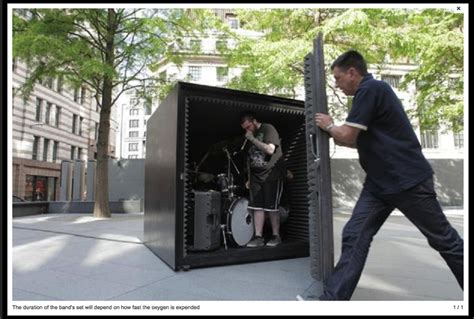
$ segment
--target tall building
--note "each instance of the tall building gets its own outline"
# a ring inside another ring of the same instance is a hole
[[[118,103],[118,107],[120,108],[119,125],[120,129],[117,135],[118,142],[117,153],[120,158],[132,159],[145,158],[146,152],[146,127],[147,121],[157,106],[157,104],[150,104],[148,105],[140,102],[140,99],[133,95],[125,95]]]
[[[60,182],[61,164],[62,160],[84,160],[95,159],[97,150],[96,144],[99,127],[100,110],[90,89],[85,85],[75,88],[71,87],[61,78],[45,78],[40,84],[36,84],[30,96],[25,100],[19,95],[19,90],[30,71],[25,63],[14,59],[12,69],[13,102],[12,109],[12,158],[13,194],[29,201],[53,201],[58,199]],[[115,138],[117,127],[112,121],[110,136],[109,153],[111,157],[115,157]],[[110,117],[116,117],[115,109]]]

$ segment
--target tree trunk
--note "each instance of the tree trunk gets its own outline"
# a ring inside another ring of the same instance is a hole
[[[109,141],[111,105],[112,101],[113,79],[109,73],[106,73],[103,80],[102,87],[103,91],[102,98],[102,104],[100,114],[100,120],[97,150],[96,186],[95,193],[94,217],[111,217],[111,213],[109,207],[108,167],[108,161],[109,157],[108,152]],[[116,14],[114,9],[108,9],[108,16],[106,42],[105,63],[109,69],[113,69],[115,56],[114,55],[115,48],[114,37],[117,28],[116,21]]]
[[[96,183],[95,192],[95,203],[93,217],[111,217],[111,213],[109,207],[108,166],[108,155],[109,135],[110,129],[111,97],[112,87],[104,80],[103,88],[102,105],[100,113],[100,119],[97,149]],[[107,87],[110,93],[106,91]]]

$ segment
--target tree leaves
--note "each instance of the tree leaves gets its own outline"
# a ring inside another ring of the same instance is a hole
[[[35,84],[45,77],[61,75],[68,80],[70,85],[76,88],[86,83],[93,92],[97,103],[100,107],[100,120],[97,144],[97,191],[95,195],[94,217],[111,217],[108,205],[108,172],[110,118],[111,108],[123,92],[137,90],[138,96],[149,102],[152,96],[157,93],[162,80],[150,75],[147,68],[152,62],[164,57],[170,50],[169,45],[170,39],[180,38],[184,34],[197,30],[195,21],[191,17],[192,13],[200,20],[208,17],[207,13],[197,10],[193,12],[178,9],[162,10],[111,9],[35,9],[14,11],[13,56],[28,62],[30,72],[22,91],[25,97],[30,94]]]
[[[323,32],[325,44],[325,59],[328,64],[343,52],[349,49],[356,49],[364,55],[370,66],[379,70],[385,69],[388,64],[405,64],[416,65],[415,69],[406,75],[401,87],[405,90],[410,83],[417,82],[417,112],[412,114],[420,118],[419,124],[426,128],[433,128],[442,124],[455,130],[462,130],[463,116],[463,73],[464,49],[463,14],[453,12],[443,9],[321,9],[281,9],[237,10],[243,26],[248,29],[260,31],[262,36],[259,40],[241,37],[236,49],[228,52],[228,61],[231,66],[240,66],[245,68],[240,77],[231,80],[229,87],[263,93],[290,96],[297,88],[302,86],[301,65],[305,55],[312,50],[312,41],[319,31]],[[330,105],[330,109],[345,111],[346,106],[339,103],[348,101],[343,97],[336,97],[334,105]],[[448,77],[459,79],[456,85],[448,85]],[[328,66],[328,85],[332,84]]]

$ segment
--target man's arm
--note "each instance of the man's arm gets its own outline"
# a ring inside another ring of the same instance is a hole
[[[361,129],[359,128],[353,127],[345,124],[341,126],[336,126],[334,125],[331,117],[325,114],[317,113],[315,117],[316,124],[322,129],[332,136],[334,140],[337,145],[344,146],[352,148],[356,148],[356,141]]]
[[[343,146],[351,148],[356,148],[356,143],[357,137],[360,131],[360,129],[346,125],[340,126],[334,126],[327,131],[330,136],[332,136],[337,146],[338,145]]]
[[[275,152],[276,146],[273,144],[272,143],[268,144],[265,143],[260,141],[256,138],[254,136],[252,132],[251,131],[247,131],[245,135],[246,138],[251,142],[259,149],[265,153],[269,155],[271,155]]]

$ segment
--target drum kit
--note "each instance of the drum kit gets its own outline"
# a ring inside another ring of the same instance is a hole
[[[223,148],[227,158],[227,173],[222,173],[217,175],[217,184],[219,189],[223,195],[223,215],[221,221],[221,230],[222,232],[225,250],[228,249],[227,239],[229,239],[230,244],[234,246],[244,246],[250,241],[254,234],[253,216],[248,209],[248,199],[242,196],[238,196],[237,192],[239,188],[235,182],[234,176],[232,172],[232,167],[239,176],[240,172],[233,160],[231,155],[227,148]]]
[[[244,246],[252,239],[254,232],[253,214],[248,211],[248,200],[243,194],[242,187],[237,185],[233,172],[234,171],[239,175],[241,174],[237,166],[234,162],[230,153],[227,148],[222,148],[227,158],[227,172],[218,174],[216,177],[207,173],[198,173],[198,178],[202,181],[206,179],[209,183],[212,176],[215,187],[221,194],[222,202],[221,222],[220,226],[225,250],[227,250],[229,245],[236,247]]]

